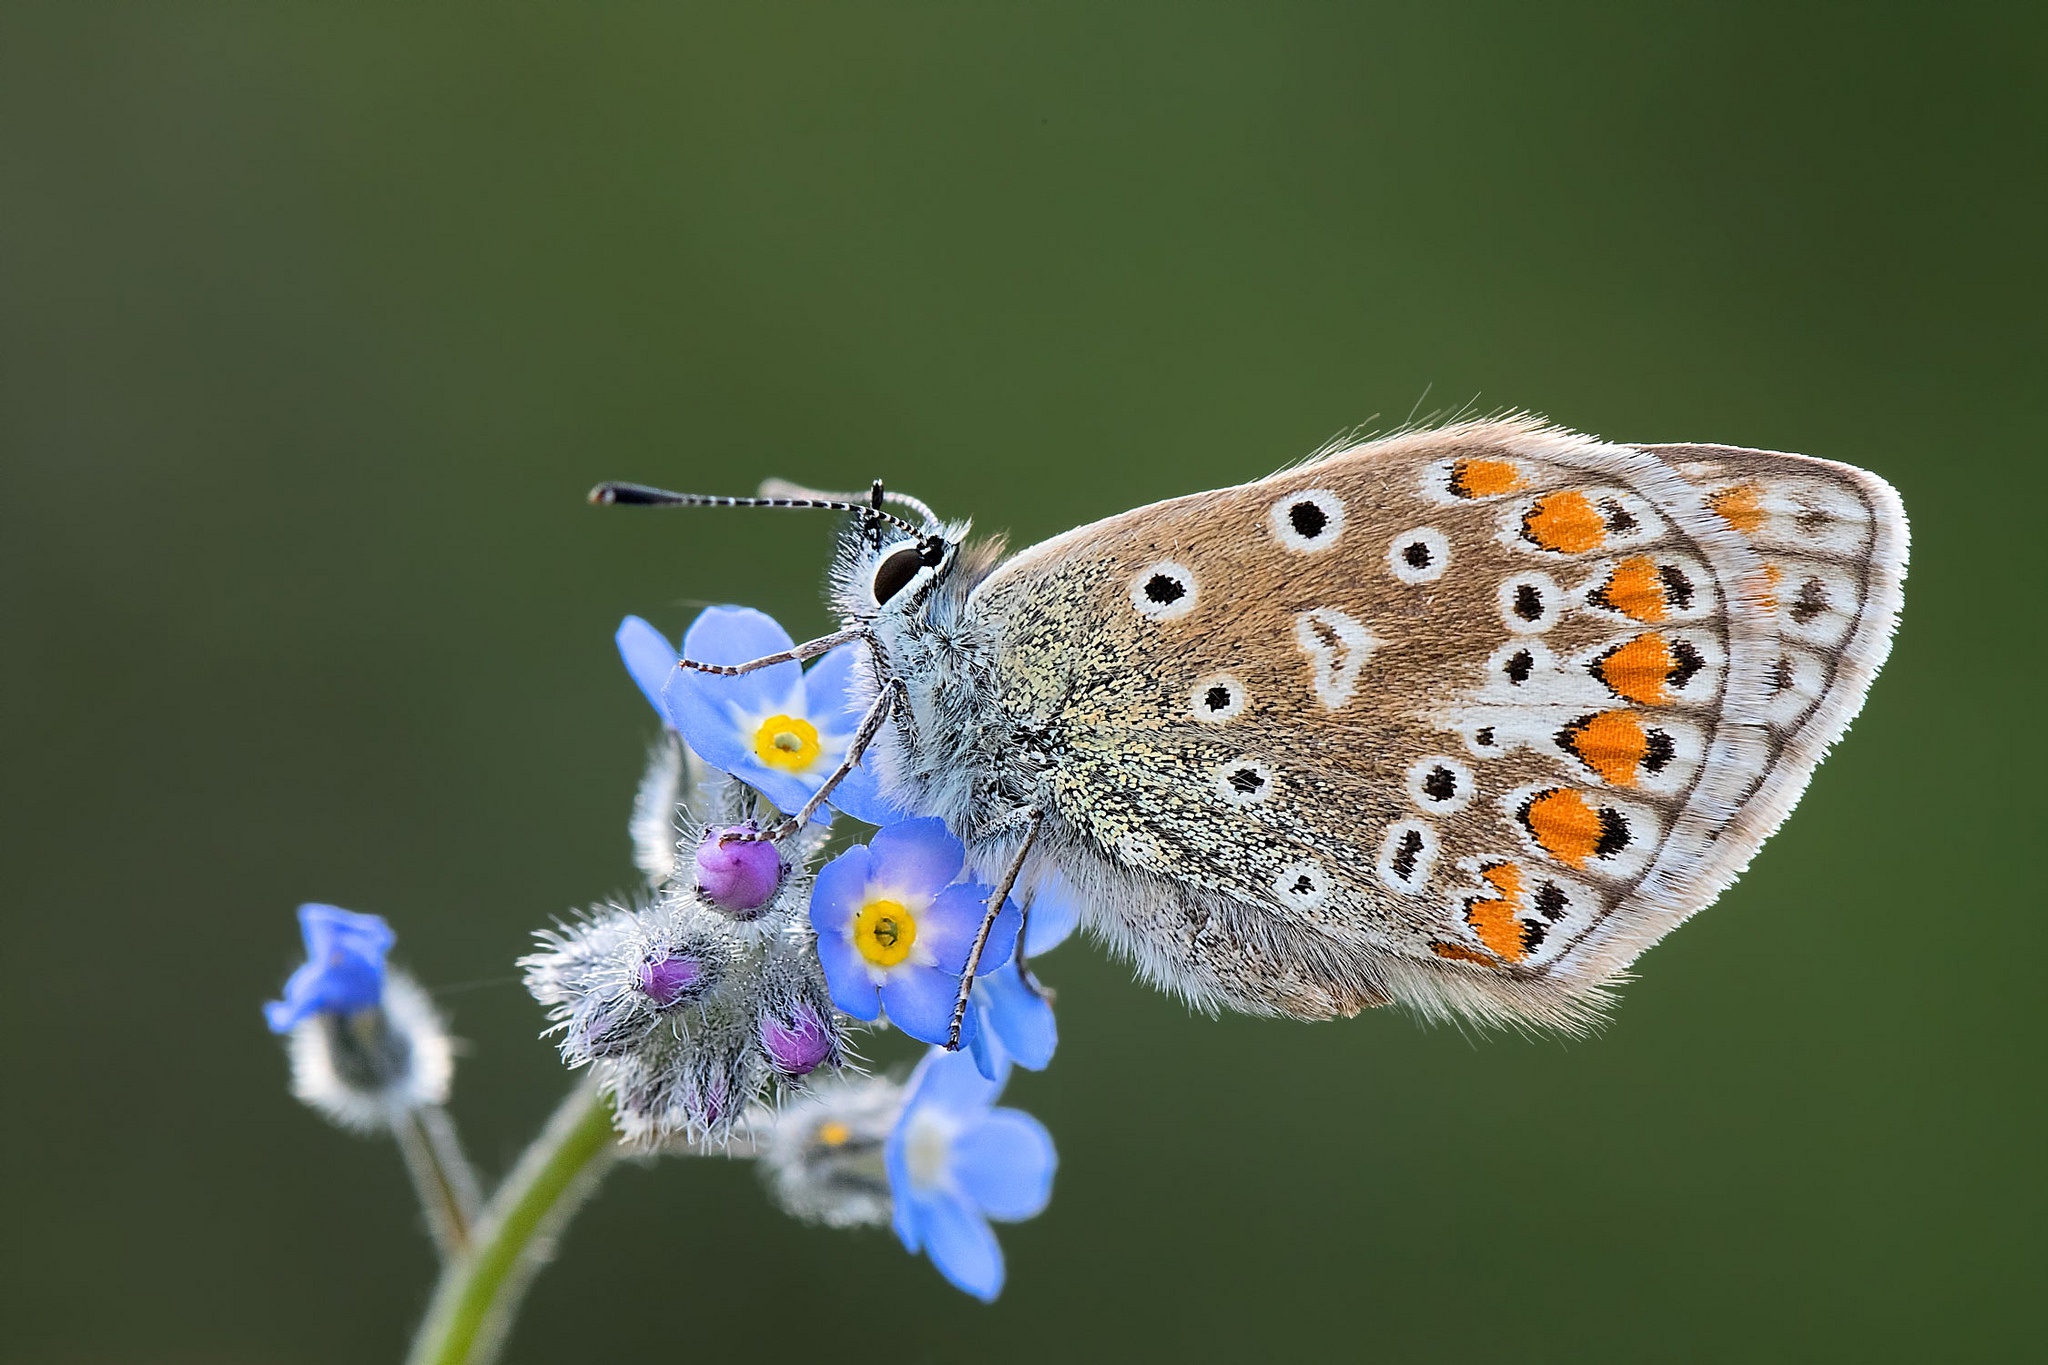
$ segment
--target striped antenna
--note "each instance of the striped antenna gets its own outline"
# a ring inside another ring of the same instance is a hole
[[[587,500],[598,505],[724,507],[760,507],[834,510],[858,513],[887,522],[914,536],[920,534],[920,529],[892,514],[880,511],[864,502],[820,497],[741,497],[683,494],[632,483],[606,481],[592,489]]]

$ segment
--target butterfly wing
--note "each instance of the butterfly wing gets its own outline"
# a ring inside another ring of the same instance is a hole
[[[1720,894],[1792,809],[1818,761],[1856,712],[1890,645],[1905,567],[1907,526],[1893,490],[1864,471],[1798,456],[1711,446],[1624,447],[1521,421],[1466,424],[1348,447],[1254,484],[1171,500],[1082,528],[1017,555],[975,590],[973,616],[996,635],[996,693],[1019,733],[1032,736],[1047,852],[1095,905],[1095,921],[1152,976],[1201,1003],[1317,1018],[1395,999],[1429,1012],[1572,1025],[1639,953]]]

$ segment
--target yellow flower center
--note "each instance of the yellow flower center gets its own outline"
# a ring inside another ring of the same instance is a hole
[[[915,916],[905,907],[895,901],[877,900],[865,904],[856,919],[853,936],[855,945],[865,960],[874,966],[891,967],[898,965],[908,957],[917,935]]]
[[[848,1125],[839,1120],[829,1120],[819,1126],[816,1136],[819,1142],[827,1147],[837,1147],[846,1143],[852,1135]]]
[[[821,751],[818,733],[814,726],[804,719],[779,714],[762,721],[753,740],[755,751],[760,760],[769,767],[792,772],[805,771],[816,761]]]

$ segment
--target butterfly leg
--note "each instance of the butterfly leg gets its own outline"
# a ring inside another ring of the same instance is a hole
[[[823,654],[841,644],[864,638],[867,633],[865,627],[852,627],[797,645],[792,648],[735,665],[716,665],[684,658],[677,661],[677,668],[723,676],[737,676],[782,663],[803,662]]]
[[[1023,842],[1007,867],[999,885],[988,901],[988,906],[965,963],[951,1021],[947,1045],[949,1051],[959,1051],[962,1030],[973,984],[987,942],[1004,903],[1015,884],[1042,824],[1043,812],[1033,808],[1027,815],[1028,826]],[[1017,950],[1021,953],[1023,933],[1020,928]]]
[[[901,703],[904,686],[900,680],[891,679],[870,707],[853,737],[841,762],[800,810],[780,823],[766,830],[728,835],[724,841],[774,841],[784,839],[802,829],[825,803],[830,794],[858,763],[896,706]]]

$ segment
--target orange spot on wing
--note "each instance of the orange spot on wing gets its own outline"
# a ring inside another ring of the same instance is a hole
[[[1560,736],[1561,742],[1607,783],[1617,786],[1635,786],[1637,771],[1648,751],[1648,736],[1641,722],[1630,712],[1617,710],[1597,714],[1566,728]]]
[[[1523,535],[1542,548],[1556,552],[1578,554],[1597,548],[1604,542],[1606,529],[1604,521],[1589,499],[1577,491],[1568,490],[1551,494],[1539,499],[1523,520]]]
[[[1717,491],[1708,498],[1709,506],[1735,529],[1745,535],[1751,535],[1760,527],[1766,515],[1761,505],[1762,488],[1757,483],[1751,482],[1734,485]]]
[[[1449,489],[1457,496],[1465,498],[1486,498],[1513,491],[1524,485],[1518,467],[1510,461],[1479,459],[1463,459],[1455,462],[1450,470]]]
[[[1441,958],[1475,964],[1487,967],[1495,967],[1499,964],[1495,959],[1476,950],[1460,945],[1439,941],[1432,941],[1429,945],[1433,953]]]
[[[1482,870],[1482,878],[1493,885],[1502,897],[1512,900],[1520,896],[1522,889],[1521,871],[1516,864],[1503,862],[1491,865]]]
[[[1638,621],[1655,624],[1665,619],[1667,611],[1664,583],[1654,560],[1639,556],[1620,561],[1600,593],[1610,607]]]
[[[1666,704],[1671,700],[1665,686],[1677,663],[1669,644],[1661,634],[1649,631],[1604,654],[1594,665],[1594,671],[1601,681],[1618,695],[1631,701],[1652,705]]]
[[[1599,847],[1603,829],[1599,813],[1574,791],[1554,788],[1533,798],[1523,813],[1523,819],[1539,846],[1553,857],[1573,868],[1582,867]]]
[[[1474,934],[1490,950],[1507,963],[1520,962],[1527,954],[1525,929],[1513,914],[1522,889],[1521,871],[1514,863],[1498,863],[1482,869],[1480,876],[1498,892],[1497,896],[1469,901],[1464,915]]]
[[[1783,570],[1775,564],[1766,564],[1763,569],[1764,587],[1755,593],[1756,604],[1761,611],[1767,614],[1775,614],[1779,605],[1776,590],[1783,577]]]

